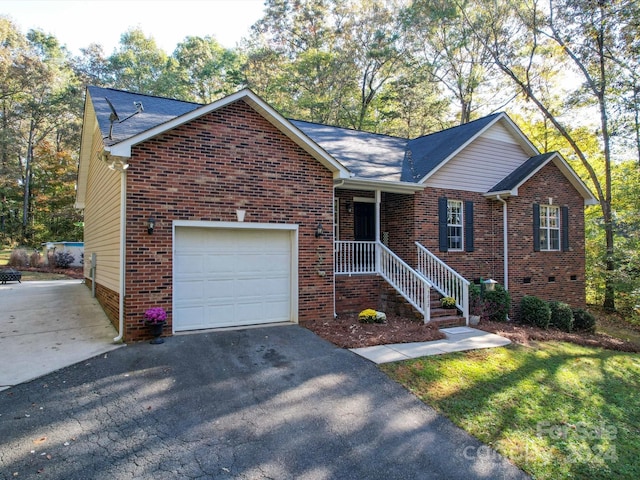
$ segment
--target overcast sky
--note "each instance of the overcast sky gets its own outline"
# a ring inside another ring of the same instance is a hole
[[[235,47],[241,38],[248,35],[250,26],[262,16],[265,0],[53,0],[0,0],[0,15],[10,16],[25,35],[31,29],[37,28],[53,35],[74,54],[91,43],[97,43],[103,46],[105,54],[109,55],[118,46],[121,34],[131,28],[140,27],[147,36],[152,36],[158,46],[168,54],[173,53],[175,46],[187,36],[213,36],[225,47]]]

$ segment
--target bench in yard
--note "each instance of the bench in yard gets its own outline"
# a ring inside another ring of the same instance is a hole
[[[16,270],[12,269],[4,269],[0,271],[0,283],[5,284],[9,281],[16,281],[21,284],[21,279],[22,273]]]

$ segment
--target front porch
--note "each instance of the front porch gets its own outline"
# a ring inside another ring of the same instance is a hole
[[[374,297],[376,292],[381,292],[387,299],[395,294],[399,296],[419,314],[426,324],[433,319],[433,305],[437,305],[441,296],[451,297],[455,299],[457,309],[467,325],[469,316],[469,282],[421,245],[415,241],[416,255],[418,260],[416,268],[410,266],[380,241],[336,241],[334,249],[334,272],[336,276],[336,288],[338,295],[346,295],[344,291],[349,289],[339,277],[357,277],[358,289],[352,293],[352,298],[361,298],[370,305],[380,303]],[[455,313],[438,308],[440,316],[456,316]],[[381,279],[391,288],[392,292],[385,291],[385,285],[379,285]]]

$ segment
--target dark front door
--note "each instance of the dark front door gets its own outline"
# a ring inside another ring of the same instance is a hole
[[[354,237],[356,241],[375,241],[375,203],[358,203],[354,203]]]

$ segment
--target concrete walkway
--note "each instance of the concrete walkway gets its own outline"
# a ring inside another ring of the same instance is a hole
[[[510,344],[509,340],[495,334],[468,327],[453,327],[440,330],[446,335],[446,339],[427,342],[393,344],[351,349],[355,353],[377,364],[401,361],[426,356],[470,350],[503,346]]]
[[[19,283],[15,282],[0,286],[0,391],[15,385],[29,381],[56,370],[113,350],[123,345],[112,344],[117,333],[100,306],[80,280],[57,280],[53,281],[31,281]]]

